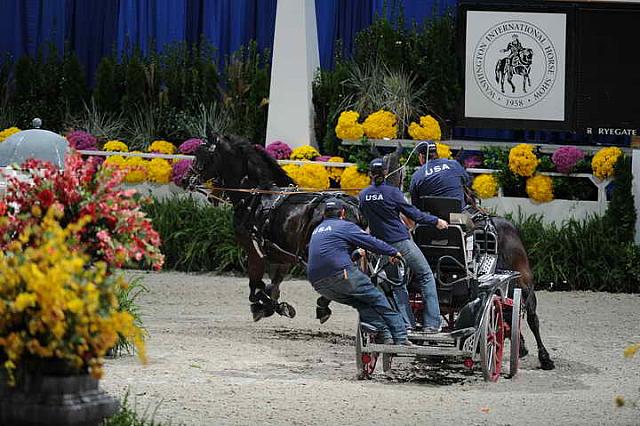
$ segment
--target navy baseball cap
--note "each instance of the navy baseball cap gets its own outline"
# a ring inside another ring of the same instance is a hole
[[[436,142],[432,141],[423,141],[418,144],[416,148],[417,152],[420,154],[434,153],[437,151],[437,147]]]
[[[344,203],[339,199],[335,197],[331,197],[325,201],[325,211],[338,211],[344,208]]]
[[[371,170],[378,168],[383,168],[384,166],[384,162],[382,158],[376,158],[370,162],[369,166]]]

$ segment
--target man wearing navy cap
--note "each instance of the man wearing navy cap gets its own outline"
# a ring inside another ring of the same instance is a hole
[[[336,198],[330,198],[325,203],[324,220],[313,230],[309,245],[309,257],[307,269],[307,276],[313,287],[319,294],[333,301],[355,307],[359,312],[361,321],[372,325],[382,332],[383,342],[411,346],[407,338],[407,332],[400,314],[393,309],[382,292],[374,286],[369,277],[360,271],[351,261],[351,252],[360,247],[379,254],[391,256],[395,258],[400,256],[398,250],[368,234],[354,223],[345,220],[345,209],[342,201]]]
[[[460,212],[465,207],[464,191],[464,186],[470,184],[470,178],[463,166],[458,161],[442,158],[438,158],[436,142],[431,141],[420,142],[416,149],[421,166],[415,172],[412,178],[409,189],[411,196],[412,203],[417,206],[421,196],[439,196],[456,198],[460,200]]]
[[[441,319],[435,281],[431,268],[418,246],[411,239],[407,227],[400,218],[400,212],[418,223],[433,226],[439,229],[445,229],[448,225],[446,221],[420,211],[415,207],[407,202],[399,189],[385,183],[385,172],[382,159],[375,159],[370,164],[370,174],[374,183],[362,191],[359,196],[361,210],[367,219],[372,235],[388,243],[401,253],[419,283],[424,301],[423,330],[429,333],[436,333],[440,332]],[[410,317],[410,309],[408,305],[408,297],[404,297],[397,301],[404,305],[406,317]],[[405,295],[407,289],[403,289]]]

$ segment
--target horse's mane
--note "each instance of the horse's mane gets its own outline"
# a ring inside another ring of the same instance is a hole
[[[268,155],[265,151],[258,148],[248,140],[239,136],[229,135],[227,137],[233,146],[235,146],[246,156],[250,176],[256,179],[259,184],[273,183],[277,186],[284,187],[295,184],[294,182],[279,165],[275,159]]]

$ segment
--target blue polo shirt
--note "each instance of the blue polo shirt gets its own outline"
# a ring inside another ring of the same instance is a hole
[[[414,174],[411,181],[409,190],[413,204],[417,205],[420,196],[435,196],[450,197],[459,199],[461,204],[461,209],[465,206],[463,186],[470,184],[470,179],[465,169],[456,160],[442,159],[434,159],[429,161],[418,169]]]
[[[307,277],[312,283],[324,278],[335,275],[353,264],[350,254],[358,247],[380,254],[393,256],[397,253],[396,249],[370,235],[352,222],[345,220],[330,218],[323,221],[313,230],[309,245],[309,257],[307,267]]]
[[[372,185],[366,188],[360,193],[359,198],[360,208],[367,219],[370,229],[372,235],[390,244],[400,241],[406,240],[410,238],[407,227],[401,220],[399,214],[403,214],[420,224],[433,225],[437,224],[438,218],[423,212],[407,202],[399,189],[393,186],[382,183],[380,186]]]

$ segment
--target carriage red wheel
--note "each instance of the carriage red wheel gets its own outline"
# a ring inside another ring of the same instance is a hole
[[[375,370],[378,356],[378,353],[370,352],[365,351],[368,343],[373,343],[373,336],[369,334],[364,334],[360,326],[359,322],[356,332],[355,352],[357,372],[357,378],[360,380],[369,379]]]
[[[487,304],[481,324],[480,345],[480,358],[483,375],[485,380],[495,382],[499,379],[501,372],[504,343],[504,325],[501,298],[494,294]]]

